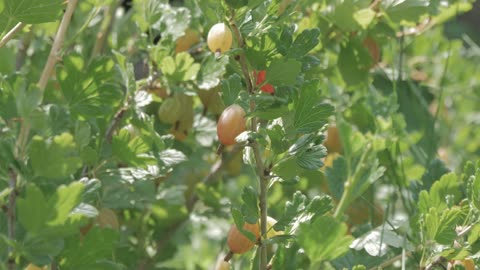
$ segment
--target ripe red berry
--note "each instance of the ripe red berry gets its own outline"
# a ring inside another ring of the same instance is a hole
[[[264,70],[262,70],[258,72],[258,73],[254,71],[254,75],[256,78],[256,84],[257,86],[262,85],[266,78],[266,71]],[[268,93],[273,94],[275,90],[272,84],[265,84],[259,89],[262,91]]]

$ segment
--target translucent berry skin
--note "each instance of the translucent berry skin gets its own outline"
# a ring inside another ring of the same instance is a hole
[[[258,72],[258,73],[254,71],[254,75],[256,78],[256,84],[257,86],[262,85],[266,78],[266,71],[264,70],[262,70]],[[273,85],[269,84],[265,84],[259,89],[262,91],[267,93],[272,94],[275,92]]]
[[[252,248],[256,244],[253,242],[240,232],[236,226],[237,225],[232,225],[228,234],[227,243],[232,253],[241,254],[245,253]],[[260,229],[258,224],[254,224],[244,223],[243,229],[252,233],[257,240],[260,236]]]
[[[219,140],[222,144],[227,146],[232,145],[236,143],[235,138],[246,129],[245,111],[242,107],[236,104],[233,104],[225,109],[220,116],[217,126],[217,133]]]
[[[215,53],[223,53],[227,51],[231,48],[232,44],[232,33],[228,26],[223,23],[218,23],[213,25],[208,34],[207,39],[207,44],[210,50]]]

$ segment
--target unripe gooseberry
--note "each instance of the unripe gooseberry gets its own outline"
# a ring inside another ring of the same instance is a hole
[[[222,144],[227,146],[235,144],[235,138],[240,134],[246,129],[246,121],[244,117],[246,113],[242,107],[236,104],[233,104],[226,108],[222,113],[219,118],[217,126],[217,134],[219,139]]]
[[[228,234],[227,243],[232,253],[242,254],[250,250],[255,244],[255,242],[253,242],[240,232],[236,226],[237,225],[232,225]],[[260,236],[260,229],[258,224],[254,224],[244,223],[243,229],[252,233],[257,240]]]
[[[159,108],[158,112],[158,116],[161,122],[162,122],[170,124],[174,124],[179,118],[181,114],[182,108],[182,104],[180,100],[175,96],[172,98],[168,98],[162,102],[162,103]]]
[[[176,43],[176,47],[175,49],[176,53],[178,53],[186,51],[196,44],[200,41],[200,38],[197,32],[196,32],[191,29],[187,29],[186,31],[185,29],[185,34],[177,39]]]
[[[218,23],[213,25],[208,34],[207,39],[207,44],[210,50],[215,53],[223,53],[231,48],[232,44],[232,35],[231,31],[226,24],[222,23]]]

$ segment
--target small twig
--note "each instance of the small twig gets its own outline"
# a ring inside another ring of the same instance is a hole
[[[391,265],[397,261],[403,258],[401,257],[407,257],[411,255],[411,252],[406,252],[404,255],[403,253],[391,258],[388,260],[382,263],[377,266],[371,268],[368,270],[375,270],[382,269],[386,268],[386,267]]]
[[[233,10],[231,10],[232,15],[231,16],[229,22],[232,29],[235,35],[238,45],[238,46],[241,50],[241,51],[236,59],[238,58],[238,59],[247,84],[247,89],[250,94],[252,94],[254,90],[253,84],[252,81],[251,76],[248,70],[248,67],[244,51],[243,50],[245,46],[245,43],[239,30],[234,21],[234,14],[235,14]]]
[[[126,112],[128,107],[128,102],[127,105],[123,106],[115,115],[109,127],[106,132],[105,136],[105,140],[109,143],[111,143],[114,131],[115,131],[117,127],[120,123],[123,118],[123,117]]]
[[[53,71],[58,58],[60,50],[63,44],[67,30],[69,25],[78,0],[69,0],[67,6],[66,10],[63,17],[58,30],[53,44],[46,64],[39,80],[38,85],[43,94],[49,79]]]
[[[0,48],[4,46],[7,42],[13,38],[17,32],[21,31],[25,26],[27,24],[20,22],[9,31],[0,41]]]
[[[13,169],[9,170],[10,176],[9,187],[11,190],[9,196],[9,200],[7,212],[8,226],[8,237],[10,240],[15,241],[15,236],[16,206],[16,200],[17,192],[16,188],[17,182],[17,175]],[[16,268],[15,261],[11,258],[8,262],[8,270],[13,270]],[[13,251],[11,246],[9,246],[8,249],[9,256],[12,256],[11,252]]]
[[[267,203],[268,179],[264,172],[265,170],[258,143],[255,140],[251,145],[254,153],[256,164],[256,169],[259,180],[260,192],[259,196],[260,216],[260,226],[262,238],[266,238],[267,228]],[[234,20],[235,14],[234,10],[231,10],[231,16],[229,22],[237,40],[238,47],[242,50],[238,56],[238,60],[240,64],[244,77],[247,83],[247,89],[251,96],[254,94],[254,87],[248,67],[246,58],[243,50],[245,46],[245,42]],[[262,242],[261,241],[259,253],[260,251],[260,270],[265,270],[268,264],[267,257],[267,245]],[[257,120],[254,116],[251,120],[251,128],[252,132],[257,132]],[[250,101],[250,110],[253,112],[256,106],[255,102],[252,98]]]
[[[108,36],[111,31],[115,18],[115,13],[118,6],[118,3],[112,5],[106,6],[103,13],[104,13],[104,19],[97,34],[95,44],[92,51],[91,56],[91,60],[95,58],[98,55],[102,53]]]

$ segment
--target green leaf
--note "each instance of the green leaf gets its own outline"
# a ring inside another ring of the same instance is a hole
[[[0,0],[0,13],[4,10],[5,2],[5,0]]]
[[[430,162],[430,163],[426,169],[425,173],[422,176],[421,180],[424,189],[429,190],[431,189],[432,185],[444,175],[450,172],[450,171],[443,162],[439,159],[435,159]]]
[[[243,229],[245,222],[244,216],[240,210],[236,208],[232,207],[231,211],[234,221],[235,225],[240,232],[250,240],[253,242],[256,242],[255,236],[252,232]],[[257,221],[255,223],[259,221],[257,219]]]
[[[187,29],[191,21],[191,17],[190,10],[186,8],[182,7],[175,8],[165,5],[161,11],[161,17],[157,24],[152,25],[154,29],[159,30],[162,34],[162,36],[170,36],[174,40],[184,35],[185,30]]]
[[[163,151],[159,153],[160,158],[164,164],[168,167],[170,167],[181,163],[187,160],[187,157],[181,152],[177,150],[173,149],[168,149]]]
[[[84,57],[78,54],[70,54],[63,58],[63,65],[57,68],[57,77],[60,83],[62,95],[65,101],[73,118],[85,119],[94,118],[99,119],[112,117],[119,105],[123,100],[123,92],[116,79],[118,78],[113,60],[109,58],[100,57],[93,60],[88,65]],[[130,62],[124,67],[119,66],[121,71],[125,68],[125,74],[121,72],[128,92],[136,91],[135,81],[133,77],[133,68]],[[108,103],[110,106],[103,106]]]
[[[301,224],[300,229],[297,235],[298,242],[302,247],[312,262],[318,262],[332,260],[345,254],[349,249],[349,245],[353,242],[353,237],[347,234],[348,229],[346,223],[341,223],[331,216],[323,216],[316,218],[311,224]]]
[[[33,88],[28,90],[24,87],[19,87],[15,95],[15,99],[17,108],[17,112],[18,112],[20,116],[28,118],[33,111],[40,105],[42,97],[41,92],[37,87],[31,87]]]
[[[315,137],[315,136],[316,135],[308,133],[310,134],[305,134],[301,136],[296,140],[294,144],[292,144],[288,150],[288,153],[291,155],[295,155],[299,153],[299,152],[303,150],[311,144]]]
[[[305,254],[300,248],[296,242],[292,242],[291,244],[287,245],[279,245],[275,254],[272,258],[273,262],[272,269],[308,269],[308,259]]]
[[[472,192],[472,196],[471,200],[472,200],[474,206],[479,210],[480,210],[480,170],[478,170],[478,171],[473,179],[472,185],[471,188]]]
[[[75,233],[78,228],[84,223],[83,215],[78,213],[71,213],[77,207],[81,201],[84,185],[78,182],[74,182],[68,186],[60,186],[52,196],[48,200],[36,186],[32,185],[27,186],[25,197],[18,199],[17,203],[19,220],[23,227],[31,234],[37,236],[55,236],[59,237]]]
[[[298,165],[295,157],[290,157],[283,159],[276,163],[272,169],[272,172],[276,175],[280,177],[285,181],[289,182],[293,179],[297,179],[297,183],[298,181],[298,176],[300,173],[301,168]]]
[[[233,104],[234,104],[238,97],[240,92],[243,88],[241,80],[241,77],[237,74],[235,73],[225,80],[222,80],[221,86],[222,90],[222,96],[225,106],[229,106]]]
[[[55,236],[51,237],[41,237],[29,235],[22,241],[22,252],[25,257],[32,263],[36,265],[43,265],[50,264],[57,255],[62,251],[64,247],[64,243],[63,239],[57,238]]]
[[[289,27],[285,26],[282,30],[280,37],[276,42],[276,46],[279,53],[285,56],[288,55],[290,48],[291,50],[291,45],[293,41],[293,35],[294,29],[293,27]]]
[[[371,151],[366,155],[368,155],[363,164],[357,164],[354,175],[353,181],[352,179],[350,190],[352,191],[349,202],[351,202],[362,195],[368,188],[371,185],[379,179],[380,179],[386,170],[385,167],[379,165],[379,161],[376,157],[376,152]]]
[[[325,214],[331,210],[333,208],[332,199],[330,196],[324,195],[320,195],[322,196],[317,196],[313,197],[309,204],[307,205],[306,209],[303,214],[302,220],[312,220],[316,217],[321,216]]]
[[[49,211],[46,199],[43,194],[39,188],[33,185],[29,185],[26,189],[25,194],[25,199],[21,198],[17,199],[18,215],[19,221],[26,230],[30,232],[36,233],[41,231],[42,227],[46,222],[46,218],[49,214]]]
[[[214,188],[203,183],[200,183],[196,185],[195,191],[198,197],[205,205],[210,207],[214,209],[220,209],[222,206],[221,200],[222,198],[222,194],[221,194]]]
[[[376,15],[375,11],[370,8],[366,8],[357,11],[353,14],[354,18],[360,26],[364,29],[366,29],[370,24],[372,22]]]
[[[88,145],[90,141],[91,130],[90,126],[87,122],[81,121],[77,121],[75,125],[75,140],[77,147],[82,148]]]
[[[244,203],[241,208],[243,216],[245,217],[245,221],[248,223],[253,224],[257,223],[259,219],[258,200],[257,201],[258,195],[255,190],[250,186],[248,186],[244,188],[242,195],[242,199]]]
[[[329,104],[324,103],[320,103],[320,98],[318,94],[318,84],[315,82],[311,82],[306,84],[305,84],[299,92],[300,98],[295,104],[294,113],[295,111],[294,122],[294,126],[297,130],[298,133],[305,133],[316,132],[324,126],[328,121],[328,117],[334,113],[334,107]]]
[[[155,164],[156,162],[152,156],[146,155],[149,150],[150,150],[147,144],[143,141],[141,137],[135,137],[132,139],[130,139],[130,135],[128,131],[123,128],[117,135],[113,136],[112,141],[112,154],[121,161],[138,167],[144,167],[149,164]]]
[[[114,250],[119,238],[119,233],[111,229],[102,229],[95,225],[88,233],[82,241],[78,241],[78,238],[72,238],[67,240],[65,252],[62,254],[61,267],[66,270],[85,269],[93,269],[96,265],[101,264],[103,260],[112,258],[113,254],[112,251]]]
[[[399,24],[403,22],[417,22],[420,20],[421,16],[427,13],[430,2],[429,0],[411,0],[407,1],[399,0],[388,0],[386,1],[382,1],[382,5],[385,9],[386,14],[395,24]]]
[[[368,70],[371,63],[371,58],[368,52],[362,45],[357,42],[350,41],[346,46],[342,47],[337,61],[338,68],[341,74],[343,79],[347,84],[351,86],[366,82],[368,77]]]
[[[460,219],[463,215],[462,211],[458,207],[447,209],[443,211],[433,207],[429,209],[429,212],[425,216],[425,223],[426,237],[430,240],[434,240],[440,244],[446,245],[450,245],[456,237],[455,227],[460,224]]]
[[[226,66],[229,58],[226,56],[221,56],[220,58],[216,58],[213,54],[209,54],[202,62],[201,67],[202,67],[198,73],[197,80],[197,84],[200,89],[210,89],[220,84],[220,80],[224,74],[226,70]]]
[[[162,1],[152,0],[147,0],[145,1],[133,1],[133,7],[135,11],[133,18],[138,24],[142,32],[146,31],[152,26],[160,20],[162,12],[166,9],[170,7]]]
[[[327,167],[325,172],[329,189],[334,199],[340,200],[344,190],[344,184],[347,180],[349,175],[347,161],[343,156],[338,156],[333,162],[333,167]]]
[[[239,8],[244,6],[248,4],[248,0],[225,0],[226,4],[233,8]]]
[[[97,175],[98,179],[102,179],[102,185],[109,188],[102,188],[101,201],[103,206],[114,209],[123,208],[143,209],[155,201],[156,201],[156,196],[163,197],[157,194],[157,188],[153,180],[154,176],[150,172],[140,168],[120,168],[113,170],[108,170]],[[173,194],[172,190],[163,187],[162,190],[166,194]],[[182,186],[178,184],[179,188]]]
[[[37,135],[33,137],[29,150],[32,166],[36,175],[56,179],[65,177],[71,175],[83,165],[77,151],[77,147],[71,134],[67,133],[62,133],[62,134],[49,139],[45,139]]]
[[[358,30],[359,26],[357,22],[354,18],[354,15],[356,11],[356,5],[353,0],[344,0],[346,1],[336,2],[341,4],[336,5],[330,17],[333,23],[339,27],[342,31],[347,32],[352,32]]]
[[[285,210],[282,217],[280,218],[274,226],[275,231],[280,231],[285,230],[285,228],[296,221],[298,215],[304,211],[306,207],[306,196],[301,193],[300,191],[296,191],[293,196],[293,197],[292,201],[287,201],[285,205]]]
[[[198,63],[194,63],[194,59],[189,54],[185,52],[181,52],[175,56],[175,60],[172,56],[165,57],[161,63],[160,68],[167,78],[168,78],[174,82],[179,82],[195,80],[196,76],[200,69],[200,65]]]
[[[433,207],[439,209],[440,212],[448,207],[447,198],[451,200],[451,204],[455,204],[461,199],[460,184],[455,173],[450,173],[443,176],[437,181],[432,185],[429,192],[423,191],[421,192],[418,204],[418,208],[421,213],[428,213],[429,209]]]
[[[266,75],[266,82],[267,82],[276,86],[279,85],[290,85],[294,84],[299,73],[300,74],[302,63],[293,59],[282,60],[278,59],[279,60],[273,60],[269,67],[267,68]]]
[[[312,29],[307,29],[298,35],[288,52],[287,57],[294,58],[298,59],[304,56],[314,48],[318,45],[319,41],[320,30],[316,28]]]
[[[22,22],[26,24],[36,24],[56,21],[60,16],[66,2],[63,0],[25,0],[21,1],[9,0],[3,0],[0,6],[3,6],[3,11],[0,15],[0,33],[10,28],[19,22]]]
[[[304,151],[296,155],[297,160],[297,164],[301,167],[308,170],[317,170],[321,168],[324,164],[322,160],[327,154],[327,149],[322,145],[315,145],[311,147],[310,147]]]

